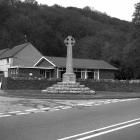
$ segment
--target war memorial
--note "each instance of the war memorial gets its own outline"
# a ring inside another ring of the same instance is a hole
[[[42,90],[42,92],[51,93],[69,93],[67,94],[72,93],[86,93],[95,94],[95,91],[94,90],[90,90],[87,86],[86,88],[85,85],[80,85],[80,83],[78,82],[76,82],[76,76],[73,71],[73,62],[72,47],[73,47],[75,43],[75,39],[71,36],[68,36],[64,41],[64,42],[67,47],[67,51],[66,66],[66,71],[63,75],[62,82],[58,82],[58,83],[53,85],[53,86],[46,88],[48,89]]]

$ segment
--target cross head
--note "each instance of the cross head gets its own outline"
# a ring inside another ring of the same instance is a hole
[[[72,36],[68,36],[64,41],[65,45],[67,46],[72,45],[70,46],[74,46],[75,42],[75,40]]]

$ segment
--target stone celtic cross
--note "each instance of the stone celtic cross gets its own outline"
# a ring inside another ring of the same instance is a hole
[[[72,45],[70,46],[74,46],[75,42],[75,40],[72,36],[68,36],[64,41],[65,45],[67,46]]]
[[[73,65],[72,50],[72,45],[73,47],[75,43],[75,39],[71,36],[68,36],[64,41],[64,43],[67,47],[67,51],[66,66],[66,72],[63,76],[63,82],[75,82],[76,81],[75,76],[75,74],[73,72]]]
[[[67,50],[66,65],[66,71],[63,75],[62,80],[62,82],[59,82],[51,87],[49,87],[45,90],[44,91],[48,93],[61,93],[59,94],[63,93],[70,94],[68,93],[72,94],[70,93],[77,93],[75,94],[80,93],[84,94],[87,93],[95,93],[95,91],[91,90],[83,85],[81,87],[78,81],[78,84],[76,81],[76,76],[74,72],[73,71],[73,64],[72,49],[72,45],[73,47],[75,43],[75,39],[71,36],[69,36],[64,40],[64,44],[67,46]]]

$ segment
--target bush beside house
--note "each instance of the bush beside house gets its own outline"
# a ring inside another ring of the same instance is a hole
[[[58,82],[60,80],[53,80],[39,79],[41,80],[35,79],[18,79],[20,78],[16,79],[8,78],[4,78],[2,84],[2,89],[5,90],[40,90],[45,89],[45,88],[50,86]]]

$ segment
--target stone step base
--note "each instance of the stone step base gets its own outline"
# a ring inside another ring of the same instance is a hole
[[[48,87],[47,89],[43,90],[42,91],[42,92],[49,93],[78,93],[76,94],[81,93],[86,93],[95,94],[95,91],[94,90],[90,90],[87,86],[86,88],[85,85],[80,85],[80,83],[70,83],[58,82],[58,83],[53,85],[52,87]]]
[[[53,87],[56,88],[63,88],[61,87],[70,88],[85,88],[85,85],[72,85],[74,84],[70,85],[64,85],[54,84]]]
[[[95,91],[91,90],[87,91],[62,91],[52,90],[50,91],[46,90],[42,90],[42,92],[47,93],[51,93],[60,94],[58,93],[63,94],[63,93],[68,94],[73,93],[76,94],[95,94]]]
[[[80,85],[80,83],[78,82],[58,82],[57,85]]]
[[[83,88],[77,87],[78,88],[74,87],[75,88],[71,87],[50,87],[46,89],[51,90],[62,90],[60,91],[64,90],[69,91],[69,90],[80,91],[80,90],[85,91],[89,90],[89,88],[87,87]]]

